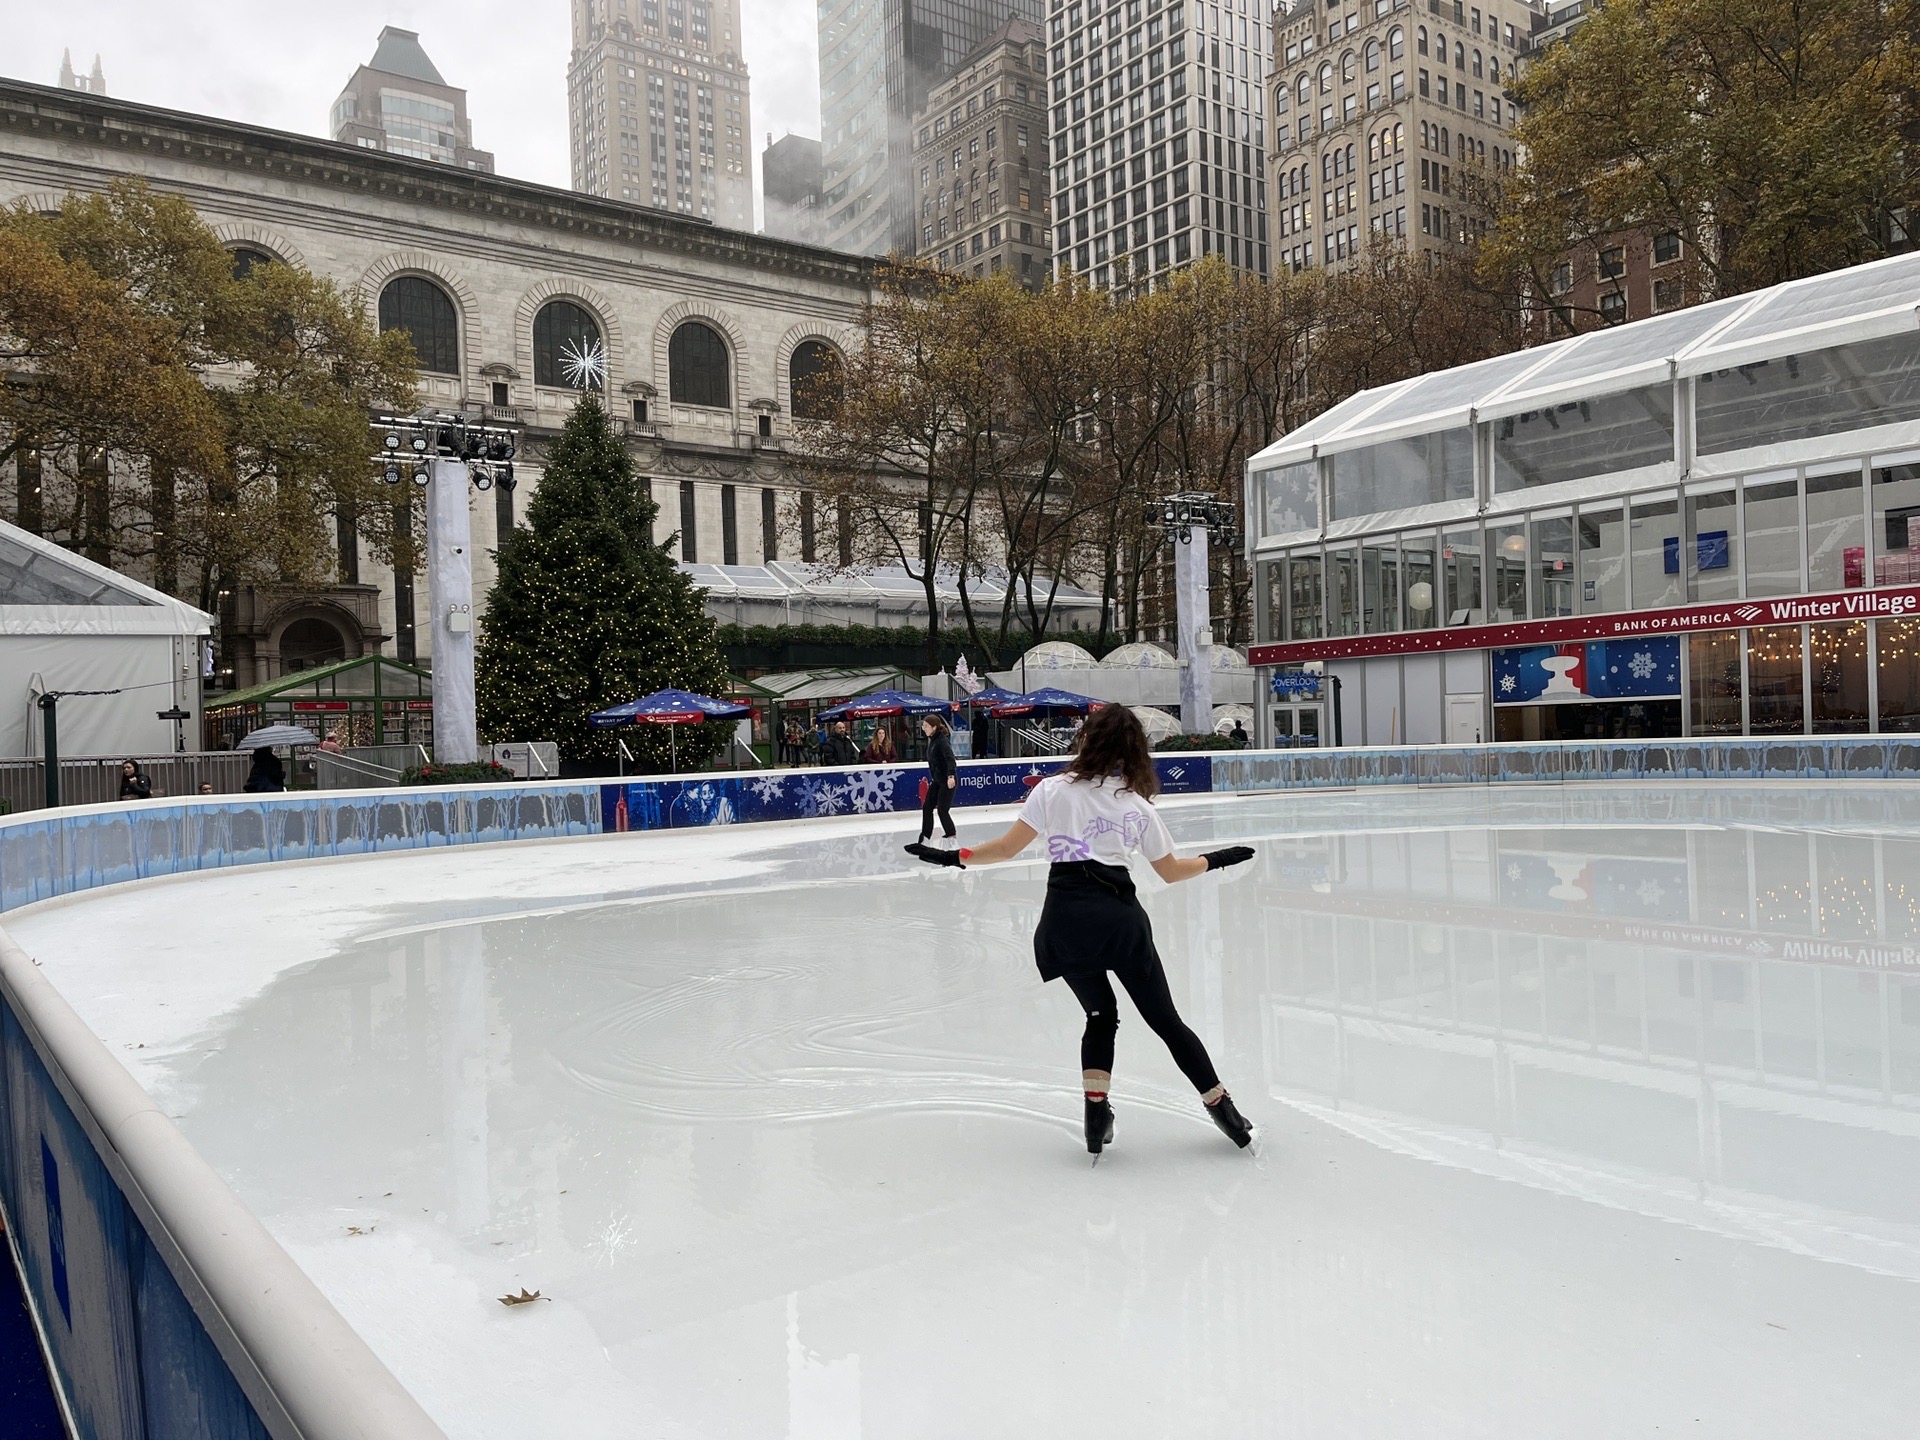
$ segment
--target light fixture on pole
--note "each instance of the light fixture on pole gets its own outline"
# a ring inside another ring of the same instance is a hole
[[[471,763],[478,758],[474,657],[473,604],[469,487],[484,491],[497,484],[510,491],[514,484],[511,462],[517,447],[514,428],[469,413],[427,411],[410,416],[382,415],[372,423],[381,450],[372,458],[384,483],[397,486],[406,478],[426,491],[428,530],[427,573],[432,623],[430,649],[433,684],[434,759],[441,764]]]
[[[1236,507],[1205,492],[1182,491],[1148,504],[1146,518],[1147,527],[1163,532],[1175,546],[1176,619],[1181,670],[1181,715],[1183,731],[1190,734],[1208,734],[1212,726],[1212,644],[1208,544],[1211,534],[1226,539],[1234,533]]]

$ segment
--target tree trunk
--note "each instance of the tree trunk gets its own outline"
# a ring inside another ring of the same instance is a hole
[[[178,543],[175,535],[176,513],[176,478],[171,466],[163,462],[156,461],[151,464],[151,517],[153,540],[153,582],[156,588],[171,596],[176,593],[178,582]]]
[[[103,566],[112,566],[112,550],[110,528],[110,483],[108,458],[104,447],[94,446],[84,452],[81,461],[81,523],[80,551],[85,557]]]
[[[16,481],[16,521],[20,528],[36,536],[43,534],[44,516],[42,500],[43,467],[41,453],[36,442],[25,439],[18,448],[15,461]]]

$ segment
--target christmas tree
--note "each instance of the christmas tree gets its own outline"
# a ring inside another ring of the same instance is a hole
[[[477,654],[477,714],[482,735],[496,742],[550,739],[571,762],[612,762],[623,739],[644,773],[669,769],[670,737],[663,725],[643,724],[602,731],[589,723],[591,713],[671,686],[713,696],[725,694],[726,672],[713,621],[704,612],[702,595],[651,537],[657,507],[639,486],[623,438],[615,433],[597,396],[583,393],[550,454],[524,523],[503,536]],[[676,726],[679,768],[697,767],[722,752],[735,728],[730,721]]]

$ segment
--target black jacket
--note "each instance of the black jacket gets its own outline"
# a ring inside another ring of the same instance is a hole
[[[119,788],[119,798],[124,800],[129,799],[146,799],[152,796],[151,781],[145,772],[137,770],[133,776],[122,775]]]
[[[931,780],[936,783],[943,783],[957,775],[957,766],[949,734],[942,731],[935,734],[929,742],[926,757]]]
[[[859,753],[849,736],[836,733],[829,735],[821,751],[821,764],[829,766],[852,766],[860,763]]]

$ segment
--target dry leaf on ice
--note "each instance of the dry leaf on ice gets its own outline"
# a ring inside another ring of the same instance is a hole
[[[523,1287],[518,1295],[511,1294],[499,1297],[499,1303],[505,1306],[514,1306],[526,1304],[547,1298],[537,1291],[529,1292]]]

